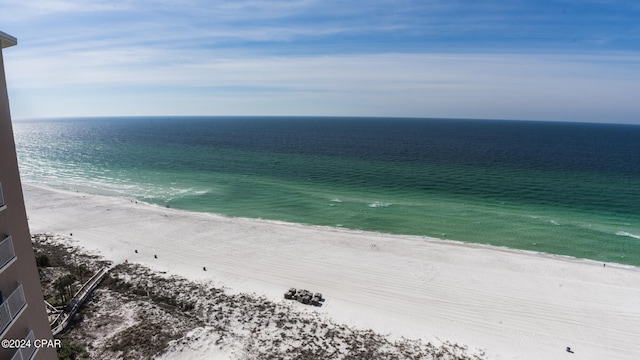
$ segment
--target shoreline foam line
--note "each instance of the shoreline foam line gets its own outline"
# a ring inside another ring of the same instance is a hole
[[[22,185],[49,191],[65,193],[72,195],[76,195],[106,197],[119,199],[142,205],[170,211],[204,215],[209,215],[215,217],[230,219],[239,219],[245,221],[253,221],[263,223],[270,223],[285,226],[299,226],[312,228],[329,231],[343,232],[357,234],[364,234],[372,236],[384,236],[401,238],[409,240],[419,241],[440,242],[445,244],[492,250],[497,251],[509,252],[517,254],[547,257],[553,259],[576,262],[583,262],[600,266],[606,263],[606,266],[623,268],[633,270],[640,271],[640,267],[634,265],[576,257],[575,256],[514,248],[509,247],[450,239],[446,239],[422,235],[399,234],[347,228],[340,226],[319,225],[289,222],[280,220],[234,216],[210,212],[206,212],[177,208],[164,207],[158,204],[126,196],[123,196],[78,192],[29,183],[25,183]],[[640,238],[640,236],[625,232],[620,231],[614,235],[635,238]]]
[[[31,231],[70,234],[77,244],[116,262],[134,262],[194,280],[223,286],[233,292],[254,292],[278,302],[289,287],[312,288],[323,293],[327,301],[318,311],[340,322],[400,337],[440,339],[486,350],[488,357],[494,359],[538,359],[564,356],[568,345],[583,359],[635,359],[640,350],[640,307],[640,270],[624,265],[604,266],[601,262],[423,237],[394,235],[224,216],[151,206],[127,199],[62,191],[23,184]]]

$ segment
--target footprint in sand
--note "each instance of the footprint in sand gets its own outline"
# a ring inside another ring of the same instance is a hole
[[[407,269],[410,274],[419,281],[423,283],[428,283],[438,276],[439,272],[438,268],[430,264],[422,263],[414,261],[407,262]]]

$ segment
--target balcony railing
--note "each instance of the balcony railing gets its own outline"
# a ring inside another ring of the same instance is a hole
[[[13,293],[6,298],[2,304],[0,304],[0,334],[4,334],[5,330],[9,327],[14,319],[19,315],[22,310],[26,305],[26,302],[22,285],[19,285],[17,289],[13,291]]]
[[[4,210],[6,207],[6,203],[5,203],[2,189],[2,185],[0,182],[0,211]]]
[[[11,359],[12,360],[31,360],[34,356],[34,355],[37,350],[37,348],[34,343],[36,338],[31,330],[25,339],[24,343],[29,345],[29,347],[19,348]]]
[[[15,251],[13,246],[12,237],[8,235],[5,239],[0,242],[0,274],[12,261],[12,260],[16,258]]]

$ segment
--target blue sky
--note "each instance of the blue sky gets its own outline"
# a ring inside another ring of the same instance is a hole
[[[373,0],[367,1],[264,0],[210,1],[201,0],[2,0],[0,30],[18,38],[18,45],[4,51],[12,114],[15,119],[49,117],[143,115],[276,115],[389,116],[515,119],[640,123],[640,3],[636,1],[570,0],[546,1]]]

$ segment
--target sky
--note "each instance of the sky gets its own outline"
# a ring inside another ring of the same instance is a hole
[[[431,117],[640,123],[640,2],[633,0],[528,0],[394,0],[343,1],[325,0],[0,0],[0,30],[17,38],[19,45],[4,49],[4,60],[13,119],[89,116],[245,115]]]

